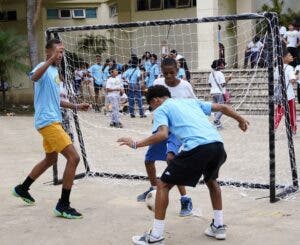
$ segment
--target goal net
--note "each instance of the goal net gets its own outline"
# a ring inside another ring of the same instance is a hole
[[[271,201],[275,201],[279,189],[296,191],[298,187],[297,168],[295,158],[294,141],[298,142],[299,138],[293,135],[285,86],[283,85],[281,105],[285,112],[278,127],[274,129],[274,118],[278,105],[274,100],[274,86],[285,84],[283,72],[282,47],[278,29],[278,20],[276,14],[248,14],[189,19],[153,21],[93,26],[79,26],[60,28],[48,28],[47,38],[59,38],[65,46],[65,54],[62,71],[70,100],[79,103],[84,101],[92,104],[94,108],[87,112],[70,111],[75,137],[75,145],[82,154],[83,162],[78,168],[78,178],[88,174],[96,176],[134,180],[147,178],[144,163],[145,148],[134,150],[118,146],[116,140],[120,137],[129,136],[139,140],[151,134],[151,124],[152,114],[148,113],[144,97],[148,77],[143,75],[139,82],[141,97],[132,98],[132,93],[127,94],[128,99],[137,102],[142,98],[144,112],[147,113],[147,118],[139,118],[138,102],[133,108],[137,116],[131,119],[127,109],[133,104],[128,104],[124,98],[120,113],[124,128],[109,127],[111,106],[106,103],[102,110],[98,110],[105,102],[103,89],[96,102],[93,84],[94,80],[90,68],[97,63],[104,83],[108,76],[107,71],[111,64],[116,63],[121,77],[131,64],[132,56],[139,59],[138,69],[145,75],[148,59],[144,55],[146,51],[156,54],[159,68],[161,60],[175,50],[177,54],[170,54],[177,60],[188,65],[188,69],[182,65],[185,75],[181,77],[190,81],[198,98],[212,102],[209,83],[209,77],[213,60],[220,60],[225,66],[223,73],[228,81],[226,86],[231,96],[230,105],[249,120],[250,124],[249,132],[244,133],[239,130],[236,122],[224,116],[221,118],[222,128],[220,132],[223,138],[228,155],[227,161],[221,169],[219,177],[220,184],[249,188],[258,188],[270,191]],[[54,174],[54,183],[59,183],[63,173],[64,164],[59,164]],[[166,165],[162,162],[156,164],[158,177]],[[213,124],[216,115],[210,117]],[[107,59],[108,68],[104,67]],[[75,72],[80,72],[80,76]]]

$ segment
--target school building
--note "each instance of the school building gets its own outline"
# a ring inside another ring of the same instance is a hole
[[[43,61],[44,57],[45,31],[48,27],[60,27],[84,25],[92,25],[107,24],[165,19],[170,19],[202,17],[256,12],[261,9],[262,4],[272,2],[267,0],[160,0],[43,0],[42,7],[36,28],[39,41],[39,59]],[[201,50],[201,52],[197,52],[195,62],[192,66],[192,70],[203,70],[208,69],[210,64],[213,59],[218,58],[218,38],[217,34],[218,23],[211,24],[195,25],[191,31],[198,36],[198,40],[190,48],[193,52]],[[20,34],[27,35],[26,14],[26,0],[15,0],[13,1],[2,1],[0,4],[0,26],[1,30],[14,29]],[[11,88],[8,94],[10,102],[17,104],[31,104],[33,100],[33,94],[32,83],[24,73],[20,75],[13,75],[10,82],[15,88]],[[286,8],[290,7],[294,10],[300,10],[299,0],[285,0]],[[239,50],[229,51],[243,56],[244,47]],[[185,53],[181,50],[185,46],[183,41],[182,46],[175,47],[178,52]],[[251,38],[254,34],[249,32],[245,34],[244,39]],[[215,35],[202,35],[206,33],[216,33]],[[138,56],[143,50],[138,50]],[[149,50],[151,51],[160,52],[160,50]],[[240,30],[245,32],[246,25],[244,30]]]

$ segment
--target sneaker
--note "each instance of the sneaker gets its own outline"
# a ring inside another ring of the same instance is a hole
[[[214,224],[214,220],[212,220],[212,224],[211,222],[210,227],[205,230],[205,235],[210,236],[208,237],[213,237],[219,240],[225,240],[226,238],[226,226],[224,225],[216,227]]]
[[[193,214],[192,210],[193,211],[192,199],[187,197],[181,197],[180,202],[181,200],[181,209],[179,215],[179,216],[183,217],[192,215]]]
[[[217,130],[219,130],[223,129],[223,127],[220,121],[214,121],[214,126],[215,126]]]
[[[76,209],[70,207],[70,203],[66,205],[62,204],[59,200],[56,206],[53,211],[54,213],[57,217],[61,217],[69,219],[79,219],[83,218],[82,214],[76,211]]]
[[[151,235],[151,229],[150,231],[145,233],[141,236],[134,236],[133,235],[132,240],[135,245],[139,245],[156,244],[162,244],[162,242],[164,239],[164,237],[163,236],[159,237],[158,238]]]
[[[136,116],[133,114],[130,115],[131,118],[135,118]]]
[[[140,202],[145,202],[145,201],[147,194],[153,190],[155,189],[151,186],[147,191],[137,196],[137,201]]]
[[[144,114],[139,116],[141,117],[139,118],[144,118],[148,117]]]
[[[119,123],[115,123],[115,127],[118,128],[123,128],[123,125],[120,121]]]
[[[14,197],[19,197],[25,202],[28,204],[33,205],[35,203],[35,199],[29,194],[28,190],[25,191],[22,186],[23,185],[20,185],[16,186],[16,187],[12,189],[12,195],[16,196]]]
[[[115,123],[114,122],[110,122],[109,126],[112,127],[116,126],[115,125]]]

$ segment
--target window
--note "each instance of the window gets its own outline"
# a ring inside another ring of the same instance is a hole
[[[149,7],[148,0],[137,0],[137,9],[138,11],[149,10]]]
[[[111,18],[117,16],[118,14],[118,12],[117,5],[111,5],[109,8],[109,15]]]
[[[59,18],[58,15],[58,9],[47,9],[47,19],[58,19]]]
[[[17,19],[17,12],[15,11],[0,11],[0,21],[16,21]]]
[[[190,7],[191,5],[190,4],[190,0],[177,0],[177,8],[186,7]]]
[[[86,18],[97,18],[97,9],[95,8],[87,8],[85,12],[86,12]]]
[[[59,18],[62,19],[68,19],[72,18],[71,11],[70,9],[60,9],[59,12]]]
[[[86,9],[76,9],[72,10],[73,19],[74,18],[81,19],[86,17],[85,10]]]
[[[176,0],[164,0],[164,7],[165,9],[172,8],[176,8]]]
[[[160,0],[150,0],[150,4],[149,9],[154,10],[162,9],[162,1]]]

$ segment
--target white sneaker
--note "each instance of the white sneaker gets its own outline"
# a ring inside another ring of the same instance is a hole
[[[219,240],[225,240],[226,238],[226,227],[225,225],[216,227],[215,225],[214,227],[214,219],[210,225],[210,227],[205,230],[205,235],[210,236],[208,237],[213,237]]]
[[[132,240],[135,245],[143,245],[154,244],[158,244],[162,245],[163,243],[164,237],[163,236],[159,237],[158,238],[151,235],[151,229],[150,231],[145,233],[141,236],[134,236],[133,235]]]

